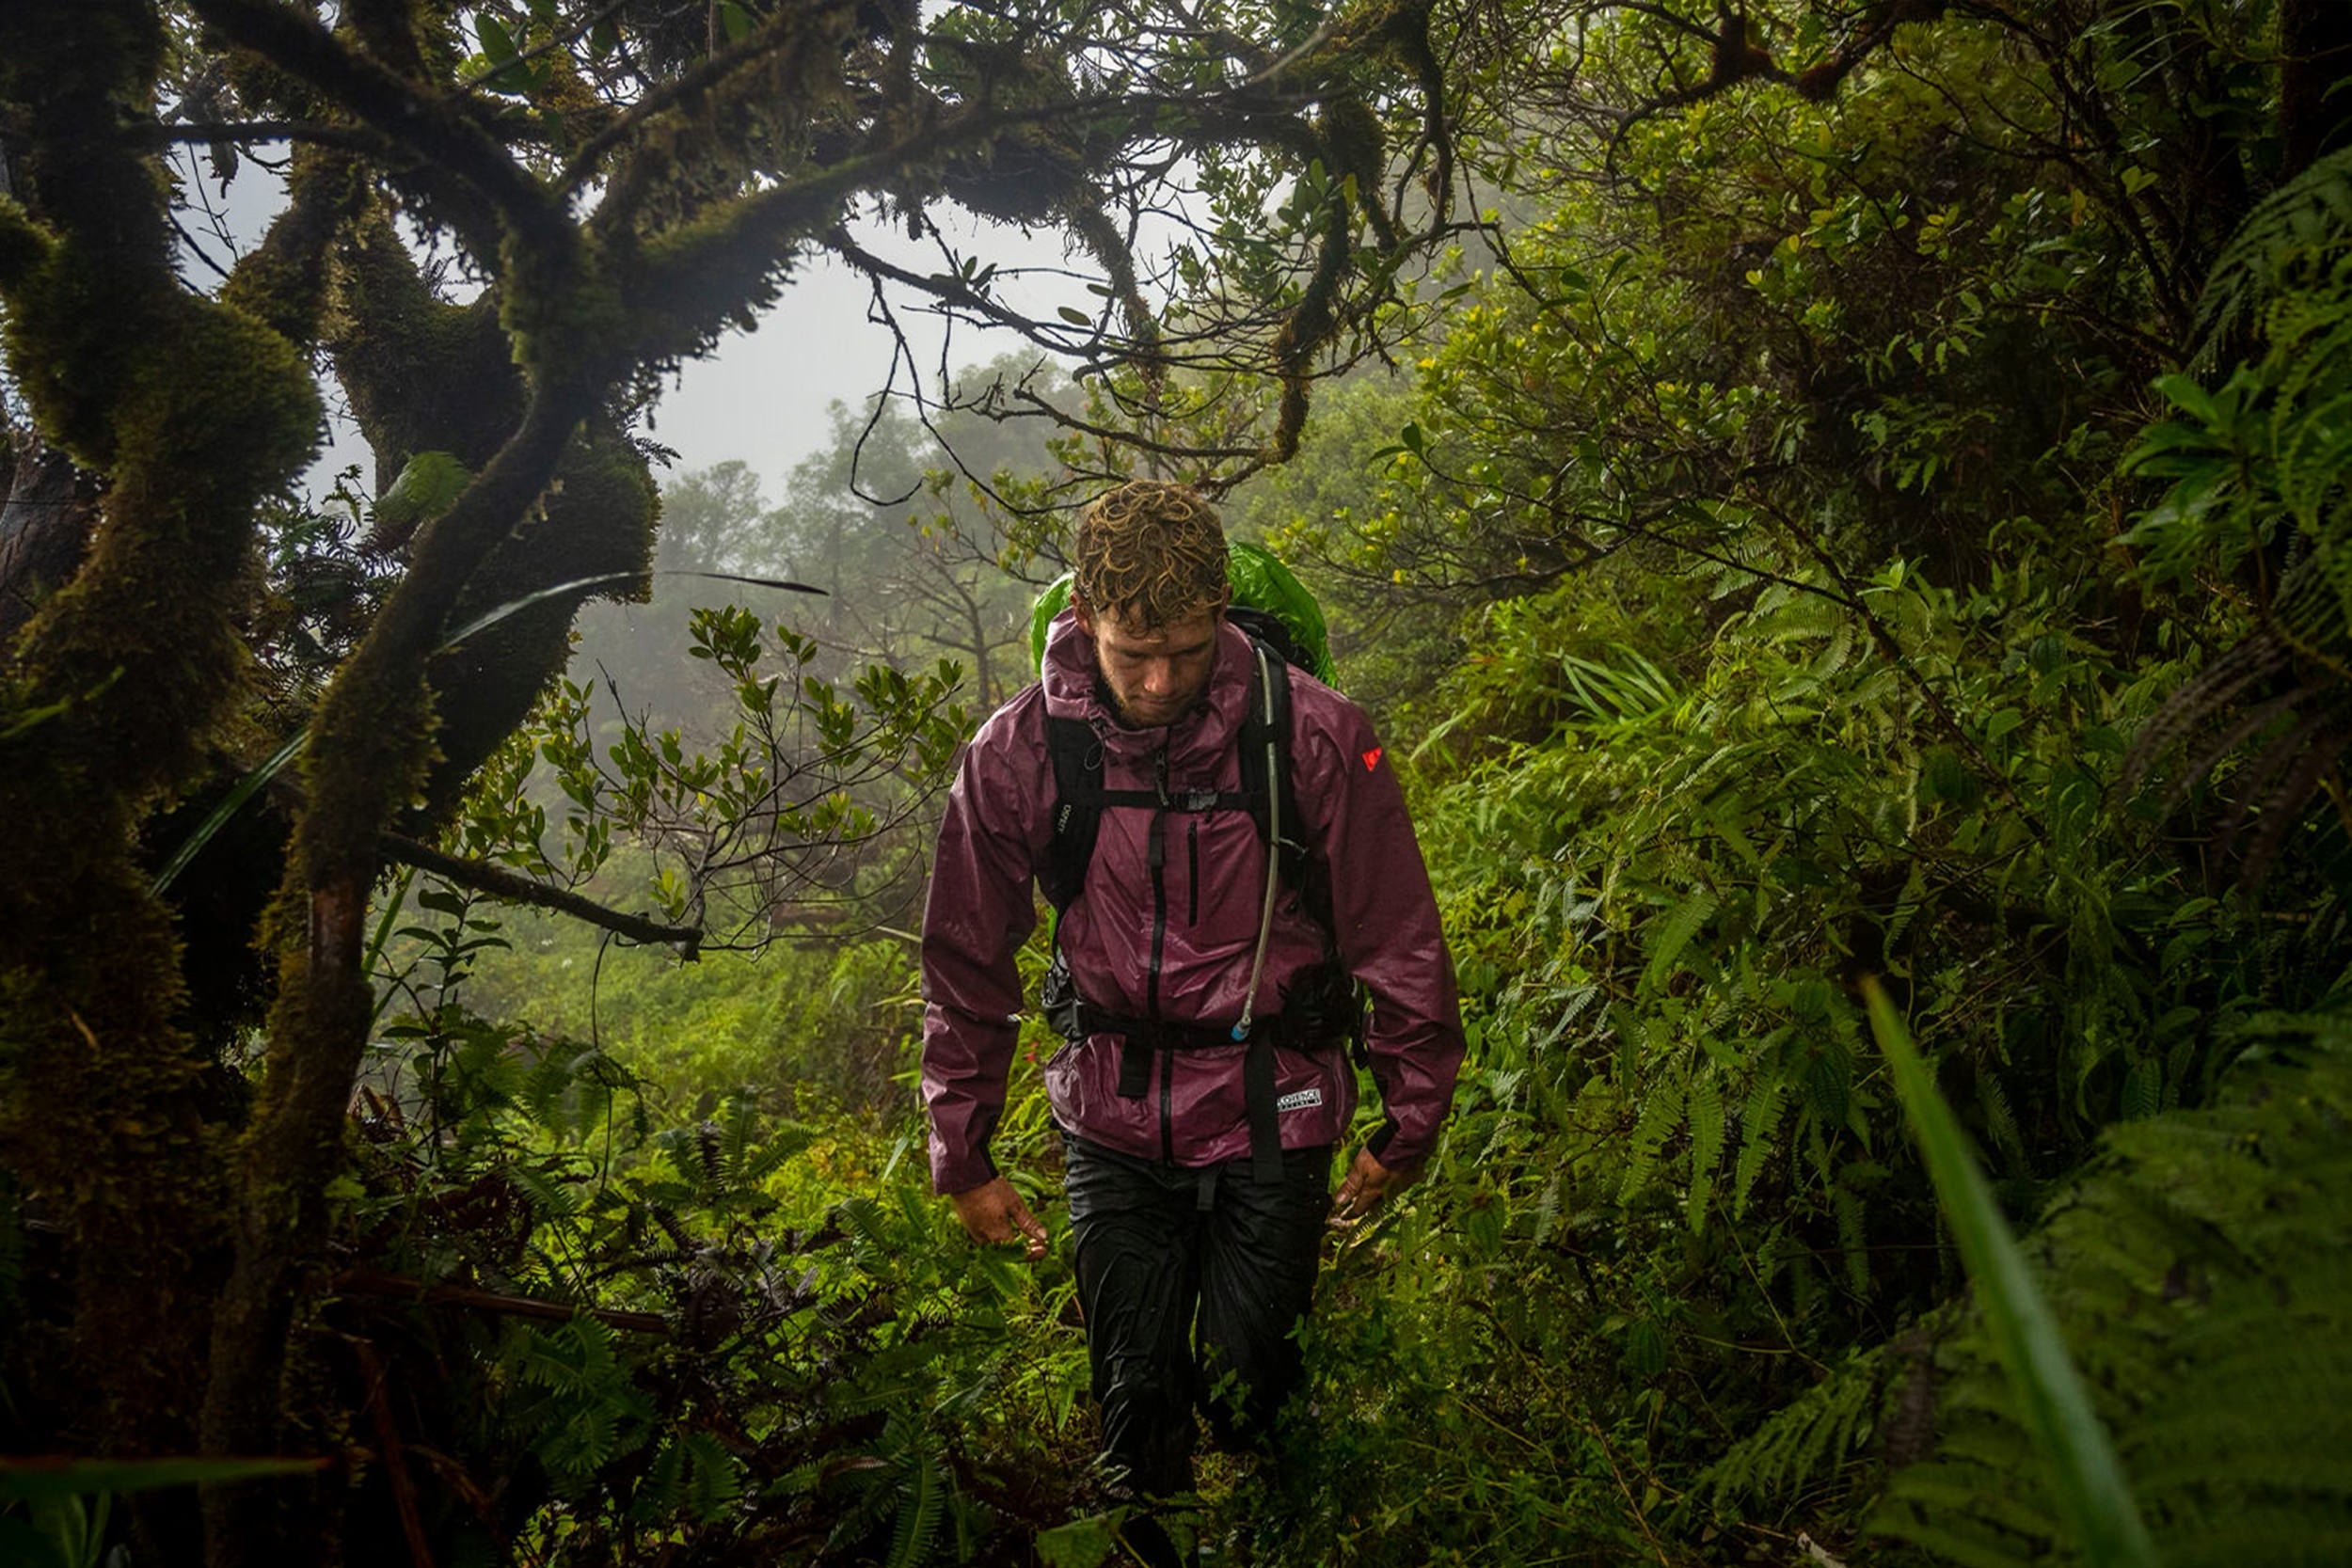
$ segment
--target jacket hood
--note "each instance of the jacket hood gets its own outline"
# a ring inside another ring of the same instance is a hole
[[[1230,621],[1220,620],[1216,664],[1200,704],[1171,724],[1136,729],[1120,724],[1101,687],[1093,640],[1078,626],[1074,611],[1065,609],[1049,626],[1041,674],[1046,711],[1054,717],[1081,719],[1092,725],[1109,752],[1123,756],[1143,756],[1165,744],[1172,751],[1191,754],[1219,751],[1234,743],[1249,702],[1253,651],[1249,636]]]

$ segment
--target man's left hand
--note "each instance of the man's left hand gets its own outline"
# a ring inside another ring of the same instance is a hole
[[[1419,1175],[1418,1168],[1384,1165],[1367,1149],[1360,1149],[1336,1195],[1332,1206],[1333,1222],[1347,1226],[1370,1214],[1388,1197],[1406,1189]]]

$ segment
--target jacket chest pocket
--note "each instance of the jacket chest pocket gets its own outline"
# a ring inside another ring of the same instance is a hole
[[[1264,856],[1254,820],[1245,810],[1221,810],[1189,816],[1182,834],[1181,863],[1184,884],[1187,925],[1215,940],[1255,933],[1263,892]]]

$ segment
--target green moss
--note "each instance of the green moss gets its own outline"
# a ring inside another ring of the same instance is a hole
[[[0,88],[31,111],[23,160],[28,204],[0,219],[0,274],[9,369],[46,437],[109,480],[85,564],[21,634],[0,713],[51,712],[8,743],[0,764],[0,815],[10,826],[0,865],[0,1042],[9,1080],[0,1101],[0,1144],[22,1184],[68,1217],[83,1429],[118,1448],[167,1452],[191,1446],[223,1225],[221,1164],[190,1085],[203,1065],[178,1026],[185,997],[170,913],[150,894],[135,841],[143,817],[209,770],[215,728],[232,713],[248,670],[236,622],[259,500],[292,479],[312,447],[321,407],[304,356],[251,313],[188,294],[173,273],[157,163],[118,135],[124,105],[151,101],[157,35],[153,8],[129,0],[37,0],[0,8]]]
[[[150,353],[126,375],[119,399],[106,411],[115,478],[83,572],[42,609],[24,637],[24,665],[35,700],[76,699],[81,705],[56,739],[84,752],[83,763],[136,799],[167,791],[199,773],[213,723],[224,716],[246,670],[233,592],[250,548],[253,503],[296,472],[311,450],[319,417],[317,395],[300,357],[284,340],[237,312],[188,296],[177,296],[164,315],[171,354]]]
[[[564,248],[533,256],[511,239],[507,248],[500,319],[511,344],[515,363],[542,383],[602,384],[628,365],[640,337],[633,311],[595,251],[568,231]]]
[[[245,311],[294,343],[311,344],[319,339],[327,299],[332,241],[362,208],[368,188],[360,166],[345,152],[305,144],[294,150],[288,179],[289,203],[260,244],[241,260],[218,296],[221,302]]]
[[[391,474],[419,451],[447,451],[478,472],[522,413],[523,388],[499,319],[496,291],[467,306],[454,305],[436,297],[384,209],[374,206],[355,220],[334,256],[334,287],[322,334],[360,430]]]
[[[14,287],[39,268],[48,256],[51,241],[18,203],[0,197],[0,291]]]

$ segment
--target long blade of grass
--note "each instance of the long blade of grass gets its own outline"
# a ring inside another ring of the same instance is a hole
[[[446,652],[477,633],[548,600],[592,588],[610,586],[635,580],[641,575],[692,578],[824,596],[826,590],[791,580],[698,570],[668,569],[647,574],[629,572],[605,573],[551,585],[502,604],[460,626],[447,636],[438,651]]]
[[[263,786],[291,762],[308,739],[307,725],[283,743],[266,761],[246,774],[215,808],[187,838],[178,847],[151,881],[151,893],[160,896],[226,823]]]
[[[105,1493],[119,1493],[194,1483],[214,1483],[312,1472],[325,1468],[329,1461],[313,1458],[173,1458],[117,1460],[34,1456],[0,1458],[0,1502]]]
[[[2052,1474],[2054,1497],[2092,1568],[2155,1568],[2157,1558],[2117,1457],[2047,1306],[1947,1103],[1880,985],[1867,976],[1861,982],[1873,1032],[1890,1067],[1944,1212],[1953,1231],[2026,1428]]]

